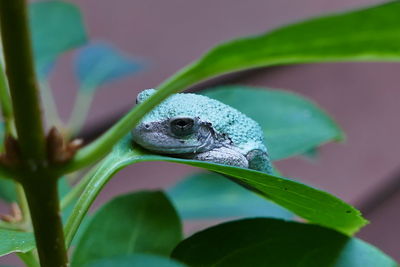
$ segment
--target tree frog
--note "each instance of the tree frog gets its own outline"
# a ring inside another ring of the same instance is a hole
[[[257,122],[235,109],[218,101],[205,96],[191,93],[178,93],[169,97],[148,113],[132,131],[133,141],[148,150],[156,153],[196,160],[205,161],[251,169],[271,173],[272,169],[264,139],[263,131]],[[141,103],[157,91],[153,89],[147,89],[138,94],[136,103]]]

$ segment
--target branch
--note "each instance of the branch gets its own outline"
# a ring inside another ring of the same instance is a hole
[[[0,0],[0,15],[1,31],[6,67],[6,71],[9,84],[17,134],[21,151],[23,156],[27,160],[40,162],[45,159],[45,142],[39,102],[39,97],[33,63],[31,47],[30,34],[28,27],[26,4],[24,0]]]
[[[5,125],[5,129],[7,134],[12,134],[13,130],[13,114],[12,110],[11,101],[8,88],[7,79],[5,75],[4,69],[2,65],[0,63],[0,97],[1,109]]]
[[[68,267],[68,261],[66,251],[62,224],[60,215],[58,194],[57,181],[55,177],[48,176],[45,174],[35,177],[30,177],[23,185],[26,196],[29,206],[31,215],[31,219],[34,231],[41,267]]]
[[[57,177],[49,172],[47,165],[46,144],[42,122],[38,89],[33,64],[30,35],[28,24],[26,0],[0,0],[0,16],[1,32],[6,66],[6,70],[9,86],[19,147],[21,164],[17,167],[20,172],[17,177],[25,192],[29,207],[41,267],[61,267],[68,266],[68,262],[59,207],[59,202],[57,188]]]

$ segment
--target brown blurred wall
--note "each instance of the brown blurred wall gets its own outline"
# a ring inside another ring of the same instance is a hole
[[[269,0],[249,0],[245,1],[225,0],[182,1],[126,0],[113,1],[97,0],[75,1],[83,10],[88,31],[92,39],[109,41],[127,53],[143,58],[149,63],[146,72],[103,87],[95,99],[86,128],[96,127],[133,105],[136,94],[142,89],[154,87],[174,72],[195,59],[212,46],[221,41],[245,35],[257,34],[291,22],[321,14],[335,12],[381,2],[369,0]],[[395,179],[400,168],[398,156],[400,149],[400,124],[395,122],[400,111],[399,101],[398,74],[400,70],[400,64],[390,63],[343,63],[339,64],[318,64],[264,69],[235,77],[229,82],[289,89],[310,97],[334,116],[347,133],[347,142],[343,144],[328,144],[321,149],[319,161],[313,162],[295,158],[277,163],[285,176],[297,178],[334,194],[360,207],[384,188],[386,184]],[[157,188],[172,185],[184,175],[195,170],[189,167],[164,163],[142,163],[123,170],[115,177],[96,201],[96,206],[117,194],[145,188]],[[396,203],[400,202],[399,195],[394,195],[366,215],[373,222],[360,233],[363,238],[400,260],[400,254],[395,245],[400,236],[395,233],[395,224],[400,218],[395,211]],[[76,81],[71,70],[72,53],[68,53],[60,61],[51,82],[56,93],[57,101],[63,117],[67,118],[75,95]],[[14,257],[0,258],[0,263],[15,262]]]

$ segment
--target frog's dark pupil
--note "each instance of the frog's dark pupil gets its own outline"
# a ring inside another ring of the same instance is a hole
[[[171,121],[171,131],[176,135],[182,136],[190,134],[194,133],[193,132],[194,120],[190,118],[178,118],[180,119],[175,119]]]
[[[183,120],[181,119],[177,121],[176,124],[181,127],[184,127],[189,124],[186,120]]]

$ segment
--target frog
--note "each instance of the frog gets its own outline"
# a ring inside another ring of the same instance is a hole
[[[131,131],[133,142],[145,149],[157,154],[162,154],[174,157],[203,161],[232,166],[251,169],[271,174],[272,170],[270,158],[265,143],[263,130],[257,122],[236,109],[219,101],[200,94],[188,93],[176,93],[167,98],[143,117],[136,127]],[[136,103],[140,104],[156,92],[156,89],[145,89],[137,95]]]

